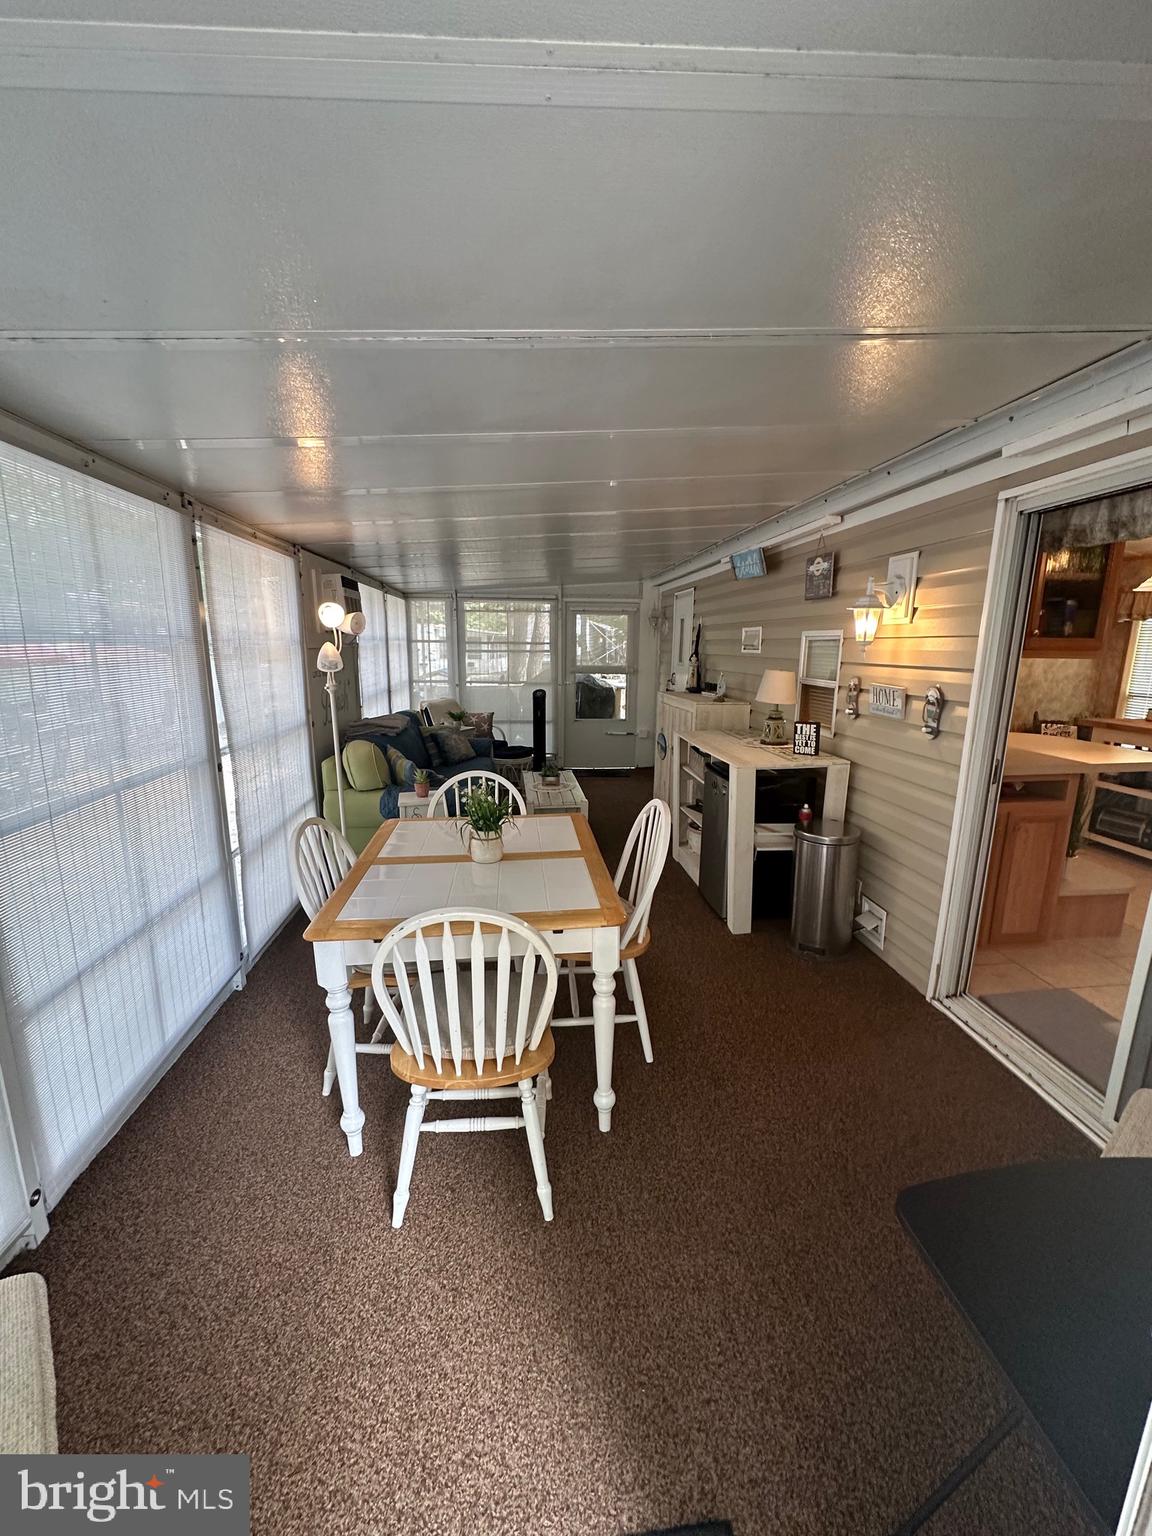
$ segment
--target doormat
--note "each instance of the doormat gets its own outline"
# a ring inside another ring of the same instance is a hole
[[[1050,988],[1046,989],[980,995],[980,1000],[1099,1092],[1105,1092],[1117,1042],[1119,1022],[1070,989]]]
[[[636,1534],[636,1536],[734,1536],[733,1528],[728,1521],[717,1521],[655,1530]]]

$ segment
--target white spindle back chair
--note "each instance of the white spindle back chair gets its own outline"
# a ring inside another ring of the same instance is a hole
[[[391,1055],[392,1071],[411,1086],[393,1206],[393,1227],[402,1225],[420,1132],[526,1129],[540,1203],[546,1220],[552,1220],[552,1200],[544,1149],[548,1067],[553,1055],[550,1021],[558,982],[557,960],[541,931],[509,914],[462,909],[423,913],[398,924],[381,943],[372,965],[373,987],[380,1007],[398,1042]],[[511,1098],[521,1100],[521,1115],[423,1121],[428,1101]]]
[[[430,800],[427,812],[429,818],[450,816],[447,801],[448,792],[454,792],[457,817],[463,815],[462,798],[478,790],[489,794],[498,801],[511,801],[516,814],[527,815],[526,802],[520,790],[509,780],[498,774],[485,770],[471,770],[459,774],[449,779],[435,791]]]
[[[653,1062],[651,1037],[636,961],[650,944],[649,919],[655,892],[667,860],[671,833],[671,812],[666,802],[655,797],[639,813],[630,832],[614,878],[615,887],[630,908],[629,918],[621,933],[621,968],[627,993],[635,1009],[634,1013],[616,1013],[616,1023],[636,1022],[647,1063]],[[576,976],[592,968],[579,955],[566,960],[571,1017],[553,1020],[557,1026],[592,1025],[592,1016],[580,1016]]]
[[[299,900],[309,918],[313,919],[356,862],[355,851],[341,832],[322,817],[307,818],[296,828],[291,841],[291,872]],[[370,972],[352,968],[349,973],[349,988],[364,991],[363,1013],[365,1026],[370,1023],[372,1014],[372,985]],[[386,1028],[383,1019],[374,1033],[370,1044],[357,1044],[357,1052],[364,1054],[388,1054],[391,1046],[381,1043]],[[334,1051],[330,1043],[322,1084],[322,1095],[329,1096],[336,1075]]]

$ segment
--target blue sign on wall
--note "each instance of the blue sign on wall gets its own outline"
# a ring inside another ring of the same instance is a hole
[[[756,548],[732,554],[730,558],[734,576],[738,579],[748,579],[765,576],[764,550],[760,548]]]

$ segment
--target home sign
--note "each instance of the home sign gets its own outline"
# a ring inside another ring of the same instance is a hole
[[[884,685],[871,685],[869,695],[869,714],[903,721],[905,716],[906,698],[906,689]]]

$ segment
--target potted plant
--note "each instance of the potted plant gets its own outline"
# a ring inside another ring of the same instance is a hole
[[[546,785],[558,785],[560,781],[560,769],[553,755],[547,755],[544,760],[541,771],[541,782]]]
[[[413,786],[415,795],[420,798],[427,798],[429,793],[429,771],[422,768],[416,768],[413,777]]]
[[[505,825],[514,815],[511,800],[498,800],[487,792],[478,790],[462,797],[463,818],[460,831],[473,862],[483,864],[499,862],[503,856],[503,832]]]

